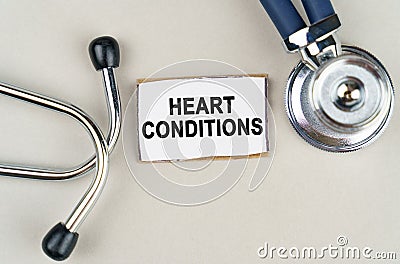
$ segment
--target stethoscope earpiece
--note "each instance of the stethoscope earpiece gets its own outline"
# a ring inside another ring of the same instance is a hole
[[[89,52],[90,58],[96,70],[100,70],[106,68],[115,68],[119,67],[120,61],[120,54],[118,42],[114,38],[107,36],[103,36],[105,37],[100,37],[95,39],[90,43],[89,48]]]
[[[320,149],[332,152],[347,152],[357,150],[373,142],[382,133],[390,118],[393,109],[394,89],[389,74],[379,60],[366,51],[356,47],[342,45],[336,34],[341,25],[340,21],[334,10],[330,0],[302,0],[307,15],[311,25],[307,26],[290,0],[260,0],[274,23],[283,39],[286,50],[291,53],[298,52],[301,56],[302,60],[289,76],[286,89],[286,107],[288,116],[291,123],[300,136],[310,144]]]
[[[42,248],[46,255],[54,260],[58,261],[62,261],[68,258],[72,252],[76,245],[79,237],[78,233],[70,232],[62,222],[56,225],[47,233],[42,242]]]

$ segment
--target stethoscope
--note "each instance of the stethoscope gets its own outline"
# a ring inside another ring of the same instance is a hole
[[[42,242],[42,247],[45,253],[51,258],[58,261],[65,260],[72,252],[78,240],[78,229],[95,204],[101,193],[105,184],[108,172],[108,165],[109,155],[116,143],[119,136],[121,125],[121,103],[117,86],[114,74],[114,68],[118,67],[120,59],[118,42],[110,37],[99,37],[92,41],[89,46],[89,52],[92,63],[97,71],[101,71],[103,77],[109,117],[109,128],[107,138],[104,137],[99,127],[85,112],[73,105],[29,91],[18,88],[8,84],[0,83],[0,93],[14,98],[65,114],[74,119],[84,127],[90,135],[95,147],[95,155],[87,161],[74,168],[63,170],[50,170],[38,168],[30,168],[18,166],[0,165],[0,174],[6,176],[39,180],[63,180],[72,179],[83,175],[96,167],[96,171],[95,176],[90,186],[75,208],[64,223],[60,223],[56,225],[47,233]]]
[[[357,47],[342,45],[336,34],[341,24],[339,19],[335,12],[330,0],[301,0],[311,25],[308,27],[290,0],[260,0],[283,39],[286,50],[291,53],[299,52],[302,60],[294,69],[288,79],[286,90],[286,106],[287,114],[291,123],[300,136],[310,144],[323,150],[334,152],[345,152],[357,150],[373,142],[381,134],[388,123],[393,109],[394,89],[389,75],[382,64],[370,53]]]

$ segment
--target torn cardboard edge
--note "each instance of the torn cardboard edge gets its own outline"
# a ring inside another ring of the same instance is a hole
[[[160,81],[175,80],[180,80],[201,79],[207,79],[228,78],[239,78],[248,77],[265,78],[266,80],[266,84],[265,86],[267,90],[268,84],[268,79],[269,75],[266,73],[259,73],[261,74],[234,75],[236,74],[226,75],[218,75],[212,76],[214,75],[208,76],[193,76],[177,77],[157,78],[140,78],[136,80],[137,82],[137,88],[140,84],[144,83]],[[266,90],[266,94],[267,96],[267,92]]]

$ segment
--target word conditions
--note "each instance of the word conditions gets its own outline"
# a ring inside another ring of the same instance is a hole
[[[165,110],[169,112],[170,120],[161,120],[157,122],[148,121],[144,122],[141,129],[143,136],[147,139],[151,139],[155,137],[162,138],[172,137],[173,138],[209,137],[216,136],[220,137],[225,136],[231,137],[236,135],[240,136],[245,135],[261,135],[263,132],[263,120],[257,117],[253,118],[248,118],[234,117],[236,113],[234,109],[235,96],[223,96],[221,97],[203,97],[169,98],[169,109]],[[178,117],[186,117],[186,120],[172,120]],[[229,115],[229,118],[224,118]]]

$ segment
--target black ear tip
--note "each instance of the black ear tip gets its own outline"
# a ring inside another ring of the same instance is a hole
[[[89,48],[89,52],[91,60],[96,70],[99,70],[104,68],[115,67],[113,68],[119,67],[120,59],[119,43],[113,38],[109,36],[103,36],[95,39],[90,43]]]
[[[42,242],[42,248],[46,255],[54,260],[58,261],[62,261],[68,258],[72,252],[77,242],[79,235],[76,233],[71,232],[67,229],[63,223],[60,223],[56,225],[47,233]]]

